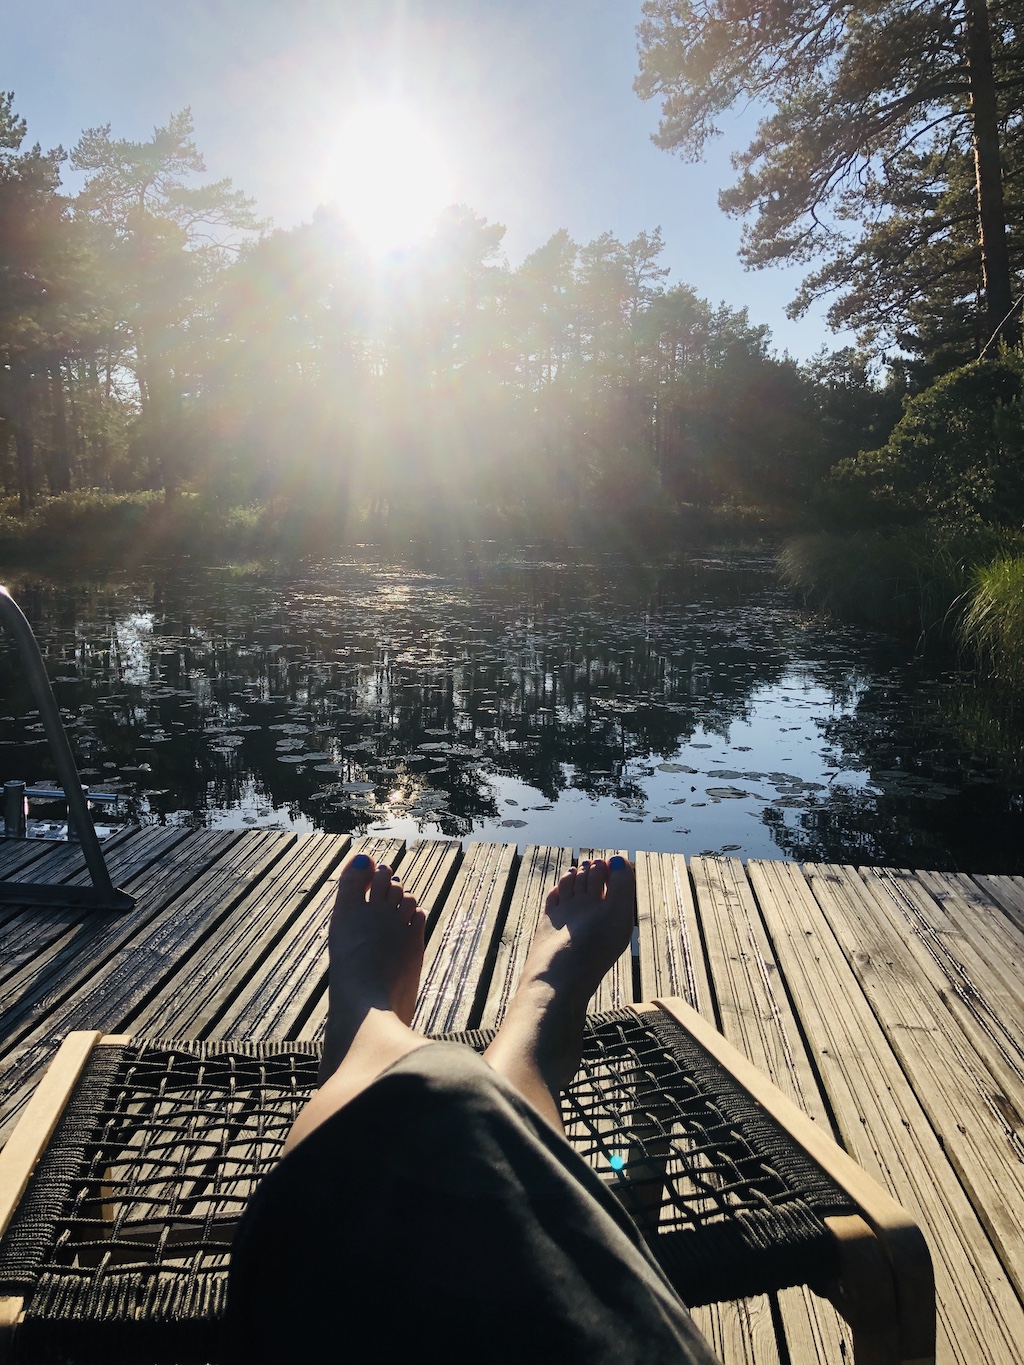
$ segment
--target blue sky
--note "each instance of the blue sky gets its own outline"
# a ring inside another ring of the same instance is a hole
[[[751,321],[770,325],[776,347],[802,359],[848,340],[828,332],[820,310],[796,323],[785,319],[785,305],[796,291],[801,272],[790,270],[744,271],[736,257],[741,225],[718,210],[716,192],[731,179],[729,154],[747,143],[755,121],[748,110],[727,122],[706,163],[693,167],[650,143],[659,109],[633,94],[639,0],[176,0],[37,0],[15,5],[4,5],[0,87],[15,92],[15,108],[28,120],[30,140],[71,147],[83,128],[110,122],[115,135],[142,139],[184,105],[192,106],[198,143],[212,176],[229,176],[276,225],[287,227],[308,218],[319,201],[344,196],[331,171],[339,127],[353,107],[386,91],[421,111],[450,160],[458,198],[488,219],[506,224],[506,254],[514,265],[562,226],[581,242],[609,230],[624,239],[661,225],[671,283],[686,282],[714,303],[749,307]]]

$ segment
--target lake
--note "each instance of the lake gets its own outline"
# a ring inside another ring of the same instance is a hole
[[[164,565],[121,578],[64,583],[19,570],[5,580],[37,631],[85,782],[123,795],[123,813],[136,821],[443,837],[1009,872],[1024,872],[1024,773],[1021,734],[973,681],[872,633],[827,623],[800,607],[779,587],[770,558],[710,554],[652,567],[609,559],[586,565],[521,556],[469,558],[456,567],[381,561],[369,549],[350,559],[292,567]],[[0,776],[38,783],[56,776],[13,649],[0,647]]]

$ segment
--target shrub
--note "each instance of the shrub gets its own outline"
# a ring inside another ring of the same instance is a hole
[[[979,360],[947,374],[926,390],[907,401],[903,415],[886,444],[835,466],[833,483],[859,507],[889,518],[917,519],[978,520],[1002,526],[1020,526],[1024,518],[1024,410],[1021,399],[1024,376],[1024,356],[1010,351],[994,360]]]

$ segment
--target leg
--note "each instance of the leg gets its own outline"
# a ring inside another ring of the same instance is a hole
[[[635,878],[627,860],[616,856],[607,864],[601,860],[571,870],[547,896],[521,979],[495,1040],[485,1052],[485,1059],[520,1091],[545,1118],[561,1129],[560,1093],[571,1081],[579,1065],[586,1008],[606,972],[630,943],[635,917]]]
[[[375,868],[372,858],[360,853],[348,861],[341,871],[329,935],[329,1005],[319,1089],[296,1120],[285,1146],[285,1153],[329,1116],[371,1084],[384,1069],[427,1041],[409,1027],[416,1001],[423,955],[425,917],[388,867]]]
[[[430,1043],[409,1028],[422,958],[423,918],[386,869],[353,858],[342,874],[330,935],[331,993],[321,1089],[298,1118],[288,1143],[295,1149],[269,1172],[249,1202],[233,1242],[226,1325],[227,1359],[240,1365],[275,1365],[283,1359],[334,1360],[343,1351],[360,1360],[402,1360],[439,1354],[455,1365],[486,1359],[494,1365],[584,1360],[596,1364],[712,1365],[713,1357],[621,1207],[558,1131],[557,1096],[578,1065],[585,1008],[601,977],[629,941],[633,915],[633,877],[627,863],[582,869],[548,896],[521,986],[487,1063],[466,1048]]]

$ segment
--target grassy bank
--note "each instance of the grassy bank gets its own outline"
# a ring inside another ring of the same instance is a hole
[[[792,538],[778,557],[783,581],[817,609],[905,638],[921,647],[938,645],[958,650],[974,667],[1017,690],[1024,688],[1024,533],[977,525],[966,527],[927,524],[884,532],[861,531],[847,534],[820,532]]]
[[[202,563],[225,559],[290,558],[306,555],[328,556],[367,543],[395,553],[411,544],[454,555],[484,542],[507,547],[535,546],[554,551],[590,545],[589,528],[600,519],[603,549],[634,554],[637,558],[716,544],[775,545],[788,527],[781,512],[729,503],[710,508],[670,507],[660,502],[628,509],[584,508],[543,510],[373,506],[319,507],[277,501],[230,507],[184,492],[168,503],[160,493],[109,494],[87,490],[41,500],[23,517],[14,499],[0,500],[0,562],[12,565],[126,568],[161,558],[184,556]]]

